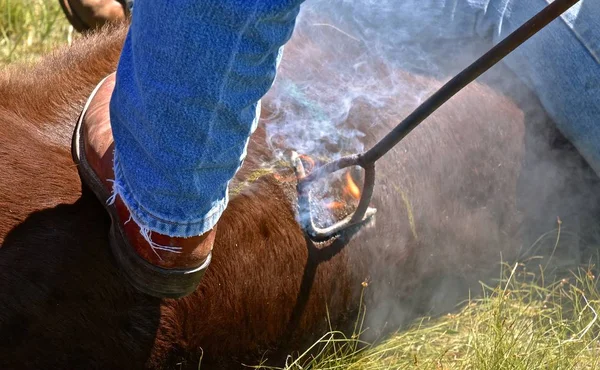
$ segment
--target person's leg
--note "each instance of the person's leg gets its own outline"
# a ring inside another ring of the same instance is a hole
[[[240,1],[221,1],[216,5],[194,2],[140,2],[124,46],[117,72],[116,83],[110,106],[112,128],[116,143],[115,158],[116,185],[136,221],[154,231],[172,236],[187,237],[202,234],[213,227],[226,205],[227,184],[240,166],[250,134],[255,130],[258,119],[259,100],[269,89],[275,78],[276,62],[280,48],[291,36],[300,1]],[[171,22],[164,18],[167,13],[178,19]]]
[[[595,171],[600,176],[600,24],[600,2],[593,0],[581,0],[560,19],[556,20],[503,60],[509,68],[535,92],[544,107],[565,137],[570,140]],[[491,0],[488,6],[486,18],[489,22],[483,31],[492,30],[494,43],[498,42],[548,4],[548,0]]]
[[[112,248],[136,287],[158,296],[175,296],[187,294],[199,283],[188,279],[192,274],[200,277],[205,269],[214,238],[214,228],[228,202],[227,185],[239,168],[244,157],[249,137],[256,127],[260,110],[259,100],[271,87],[284,43],[291,37],[301,0],[233,0],[210,2],[157,0],[137,2],[115,78],[110,77],[93,96],[76,131],[75,159],[80,163],[80,172],[85,182],[102,201],[115,202],[108,208],[117,231]],[[131,254],[119,256],[133,249],[144,261],[132,262]],[[111,127],[114,135],[114,168],[113,164]],[[109,126],[108,98],[112,91]]]

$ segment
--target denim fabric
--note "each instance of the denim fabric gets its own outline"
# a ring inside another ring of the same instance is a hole
[[[600,0],[582,0],[559,19],[555,21],[505,59],[505,63],[535,92],[547,112],[556,123],[558,128],[574,145],[595,171],[600,176]],[[486,14],[487,22],[493,25],[492,39],[497,42],[515,29],[551,1],[547,0],[492,0]]]
[[[135,6],[131,27],[127,36],[117,70],[117,80],[110,104],[111,123],[115,142],[115,192],[119,194],[129,209],[135,222],[149,230],[172,236],[186,237],[201,234],[213,228],[226,206],[228,184],[240,166],[245,155],[249,137],[256,127],[260,109],[259,101],[272,85],[281,48],[292,35],[301,0],[223,0],[211,2],[156,0],[138,2]]]
[[[503,61],[516,75],[536,93],[546,111],[566,138],[570,140],[595,171],[600,176],[600,7],[600,0],[582,0],[508,56]],[[489,38],[494,44],[500,41],[550,3],[550,0],[467,0],[470,6],[476,10],[468,29],[474,29],[479,36]]]
[[[599,176],[600,173],[600,0],[582,0],[567,11],[561,18],[554,21],[507,57],[503,61],[517,76],[535,92],[547,112],[557,125],[558,129],[570,140]],[[428,0],[415,6],[422,7],[426,3],[440,13],[439,17],[427,18],[437,25],[427,24],[438,31],[432,42],[441,42],[443,38],[464,39],[480,38],[496,44],[550,3],[552,0]]]
[[[276,1],[223,0],[218,2],[164,1],[138,1],[117,74],[117,84],[111,104],[111,117],[116,145],[115,160],[116,188],[130,208],[135,221],[151,230],[174,236],[198,235],[212,228],[227,205],[227,185],[243,161],[248,138],[257,124],[258,101],[273,83],[280,48],[291,36],[301,1],[282,0]],[[505,59],[506,64],[535,91],[549,115],[600,175],[600,37],[600,0],[582,0],[561,19],[557,20]],[[448,39],[459,40],[466,44],[478,41],[497,43],[547,4],[547,0],[354,0],[311,0],[303,6],[315,14],[325,14],[339,23],[344,23],[373,49],[389,54],[391,59],[409,60],[402,45],[418,39],[441,47]],[[424,65],[418,58],[415,66]]]

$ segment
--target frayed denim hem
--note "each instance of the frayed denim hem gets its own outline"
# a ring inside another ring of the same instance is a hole
[[[140,232],[149,243],[153,249],[179,253],[176,247],[162,246],[152,242],[150,238],[152,232],[174,237],[191,237],[201,235],[213,229],[227,206],[229,200],[227,191],[224,198],[215,202],[217,204],[197,220],[182,223],[178,221],[170,220],[153,215],[149,212],[137,201],[124,177],[120,164],[120,158],[117,150],[115,148],[114,155],[114,168],[115,178],[113,182],[112,196],[108,201],[113,202],[117,195],[120,197],[129,211],[132,219],[140,228]]]

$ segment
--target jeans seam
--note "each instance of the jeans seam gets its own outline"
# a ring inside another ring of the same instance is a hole
[[[588,44],[585,39],[582,35],[574,26],[572,28],[564,18],[562,14],[559,18],[560,18],[563,23],[569,30],[573,32],[578,41],[582,44],[592,58],[600,65],[600,53],[593,46]],[[552,3],[548,0],[545,1],[549,4]],[[587,27],[583,32],[584,34],[587,30]]]

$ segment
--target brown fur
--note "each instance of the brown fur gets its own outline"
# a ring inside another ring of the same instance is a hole
[[[0,165],[4,172],[0,182],[0,369],[146,368],[153,369],[195,368],[203,353],[203,366],[239,367],[241,361],[255,365],[263,355],[277,359],[281,350],[297,349],[307,340],[313,340],[325,330],[327,309],[334,323],[353,317],[364,280],[370,281],[367,290],[368,324],[376,331],[385,322],[402,323],[419,300],[427,307],[430,297],[418,291],[424,282],[436,276],[474,276],[499,258],[500,252],[514,256],[519,245],[517,237],[520,217],[515,205],[516,186],[524,150],[524,114],[514,103],[484,85],[470,85],[378,163],[378,176],[373,205],[380,210],[373,225],[351,232],[327,247],[310,243],[294,219],[294,210],[281,184],[268,175],[258,180],[232,199],[219,224],[213,262],[197,292],[186,299],[161,301],[137,293],[121,278],[110,256],[107,240],[108,220],[99,204],[87,193],[81,194],[79,179],[70,159],[68,141],[74,123],[86,97],[99,80],[115,68],[125,28],[101,31],[43,59],[33,67],[11,67],[0,75]],[[386,110],[362,105],[354,109],[347,123],[368,132],[363,142],[369,147],[409,111],[410,90],[391,96]],[[282,66],[281,76],[318,72],[327,59],[321,50],[296,38],[291,43]],[[237,177],[238,182],[270,157],[261,127],[250,144],[248,159]],[[382,67],[382,84],[404,79],[423,88],[433,89],[441,83],[399,71],[392,75]],[[307,53],[323,63],[311,65],[294,62]],[[267,97],[263,117],[273,115]],[[370,121],[383,124],[366,129]]]

